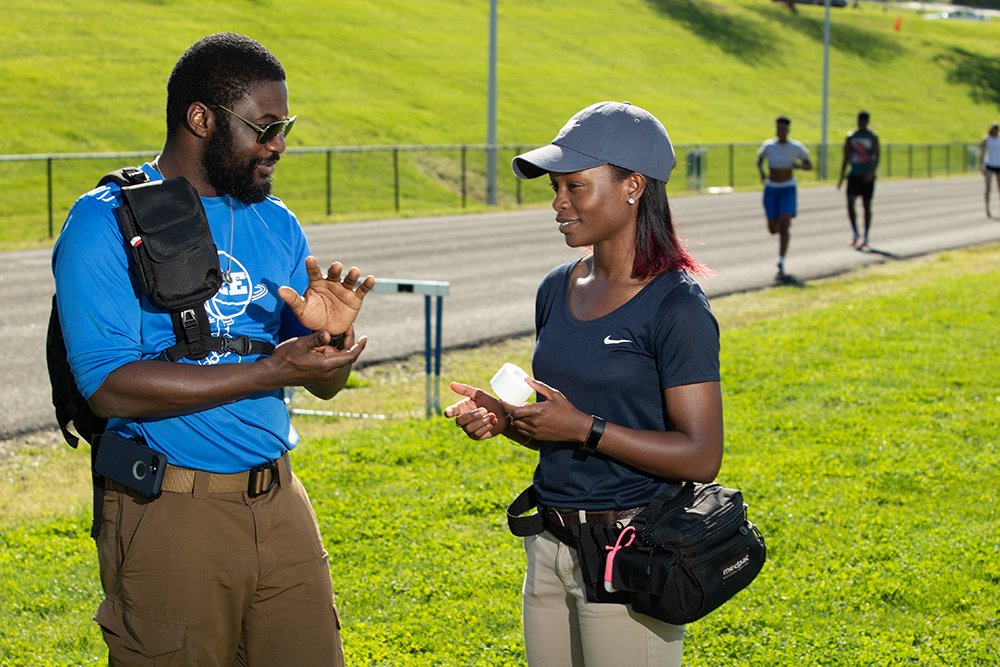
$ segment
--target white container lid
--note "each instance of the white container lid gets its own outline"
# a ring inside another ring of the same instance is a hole
[[[489,383],[497,396],[506,403],[513,405],[521,405],[527,401],[534,391],[526,382],[528,375],[524,370],[511,363],[504,363]]]

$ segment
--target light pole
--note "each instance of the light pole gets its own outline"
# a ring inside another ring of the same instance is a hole
[[[820,178],[824,180],[827,178],[828,147],[829,83],[829,59],[831,24],[830,14],[831,0],[824,0],[825,13],[824,30],[823,65],[822,100],[822,118],[821,141],[819,173]]]
[[[497,6],[498,0],[491,0],[490,7],[489,62],[488,87],[488,103],[486,165],[486,204],[491,205],[496,205],[497,201],[496,191],[497,171],[496,139],[497,135],[496,129],[497,83],[496,67],[497,51]]]

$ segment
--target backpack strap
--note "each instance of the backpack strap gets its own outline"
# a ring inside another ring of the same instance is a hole
[[[135,167],[125,167],[108,173],[98,182],[97,188],[109,183],[117,184],[120,187],[126,187],[150,181],[149,177],[141,168]]]

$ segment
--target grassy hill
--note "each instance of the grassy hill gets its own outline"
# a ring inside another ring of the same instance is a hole
[[[96,3],[85,0],[19,0],[6,5],[0,29],[0,114],[9,129],[0,136],[0,154],[154,149],[161,146],[166,79],[180,52],[204,34],[232,29],[256,37],[277,54],[288,70],[292,110],[301,116],[290,145],[484,143],[486,132],[488,2],[463,0],[286,0],[282,2],[235,0],[148,0]],[[793,135],[807,142],[820,140],[823,8],[799,5],[797,15],[769,0],[601,0],[530,2],[499,2],[499,142],[544,144],[577,109],[600,99],[628,99],[660,116],[675,142],[758,141],[772,132],[773,118],[781,112],[793,117]],[[985,24],[922,20],[917,12],[865,2],[860,9],[833,9],[829,133],[837,141],[863,106],[886,142],[977,139],[1000,112],[1000,21]],[[901,31],[893,29],[902,14]]]
[[[166,79],[180,54],[202,35],[231,29],[262,40],[283,62],[288,72],[291,111],[299,116],[290,147],[485,144],[489,5],[488,0],[285,0],[143,0],[96,3],[79,0],[18,0],[5,6],[0,29],[0,113],[7,131],[0,134],[0,154],[157,151],[163,142]],[[793,118],[792,136],[815,146],[821,139],[823,7],[799,5],[795,14],[772,0],[547,0],[499,3],[498,143],[531,146],[547,143],[570,115],[588,104],[605,99],[631,100],[661,118],[684,159],[685,143],[745,142],[734,161],[737,187],[757,187],[753,149],[773,132],[773,119],[781,113]],[[917,11],[866,1],[861,8],[832,10],[829,141],[838,145],[861,107],[869,110],[884,145],[914,142],[977,142],[1000,111],[1000,22],[924,21]],[[397,215],[393,200],[402,199],[401,214],[424,215],[458,211],[468,189],[468,211],[484,210],[485,162],[482,152],[469,151],[466,180],[459,151],[392,154],[385,152],[339,154],[329,162],[323,153],[287,153],[274,189],[306,223]],[[118,158],[104,161],[61,161],[53,166],[51,204],[45,162],[0,162],[0,249],[50,243],[49,225],[56,233],[72,202],[105,172],[140,160]],[[500,154],[500,206],[544,205],[550,198],[547,182],[518,183],[505,167],[514,152]],[[715,152],[709,162],[719,184],[731,183],[723,153]],[[685,191],[683,174],[669,183],[672,192]],[[960,145],[949,161],[963,164]],[[393,190],[396,166],[400,190]]]

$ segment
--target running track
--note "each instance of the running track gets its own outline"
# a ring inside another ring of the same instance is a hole
[[[450,295],[444,299],[443,347],[451,348],[533,331],[533,291],[552,266],[578,256],[578,252],[565,246],[557,230],[551,208],[510,212],[311,226],[306,229],[314,253],[324,266],[336,259],[382,278],[450,281]],[[876,188],[871,252],[857,252],[847,245],[849,234],[843,193],[830,186],[801,188],[786,270],[801,282],[833,275],[863,264],[904,258],[1000,240],[1000,219],[984,217],[982,177],[971,177],[879,182]],[[48,249],[4,252],[0,266],[0,332],[5,343],[0,349],[0,438],[54,426],[44,356],[45,332],[53,288]],[[767,233],[759,192],[673,198],[674,213],[694,257],[719,273],[714,279],[702,281],[709,297],[758,289],[774,284],[777,241]],[[371,338],[361,361],[368,364],[422,352],[424,344],[424,299],[410,294],[371,294],[357,321],[357,330]],[[993,199],[995,216],[1000,207]]]

